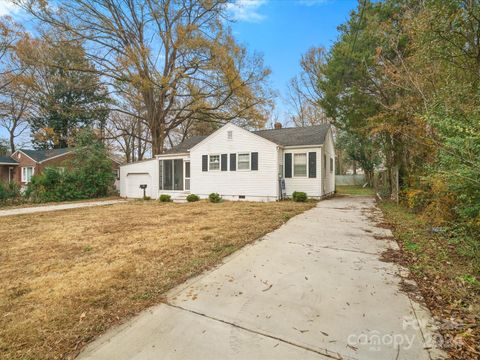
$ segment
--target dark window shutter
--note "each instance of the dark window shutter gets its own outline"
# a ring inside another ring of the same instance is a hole
[[[292,154],[290,153],[285,153],[285,163],[284,168],[285,174],[285,178],[291,178],[292,176]]]
[[[309,178],[316,178],[316,172],[317,174],[316,165],[316,152],[309,152],[308,160],[309,170]]]
[[[208,171],[208,155],[202,155],[202,171]]]
[[[230,171],[236,171],[236,155],[237,154],[234,153],[230,154]]]
[[[251,170],[258,170],[258,152],[252,152],[251,155]]]
[[[228,154],[221,154],[221,171],[227,171]]]

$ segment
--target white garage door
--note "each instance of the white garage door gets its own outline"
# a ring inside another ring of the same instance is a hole
[[[146,173],[128,173],[126,179],[126,196],[129,198],[143,198],[143,189],[140,188],[140,184],[141,185],[147,184],[146,195],[151,197],[152,183],[150,174]]]

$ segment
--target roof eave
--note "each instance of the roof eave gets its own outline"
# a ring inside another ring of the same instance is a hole
[[[189,151],[185,152],[183,152],[167,153],[155,155],[156,158],[165,157],[175,156],[179,156],[190,155]]]
[[[323,147],[324,144],[322,143],[323,144],[319,144],[301,145],[286,145],[282,147],[286,149],[297,148],[308,148]]]
[[[43,163],[51,160],[54,159],[67,155],[73,152],[73,150],[70,150],[70,151],[57,155],[53,156],[38,162],[40,164],[42,164]]]

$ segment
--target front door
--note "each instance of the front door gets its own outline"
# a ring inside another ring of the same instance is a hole
[[[185,161],[185,181],[185,190],[190,190],[190,163],[189,161]]]

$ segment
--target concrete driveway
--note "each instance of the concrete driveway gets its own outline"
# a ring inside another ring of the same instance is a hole
[[[396,244],[385,237],[391,236],[389,231],[375,226],[371,219],[381,217],[371,197],[343,197],[320,202],[317,207],[288,221],[284,226],[231,256],[215,269],[180,286],[168,294],[167,302],[144,312],[130,322],[110,331],[85,349],[79,359],[359,359],[427,359],[442,358],[443,354],[433,346],[429,313],[400,290],[401,277],[406,272],[393,264],[380,261],[380,254],[387,249],[396,249]]]

